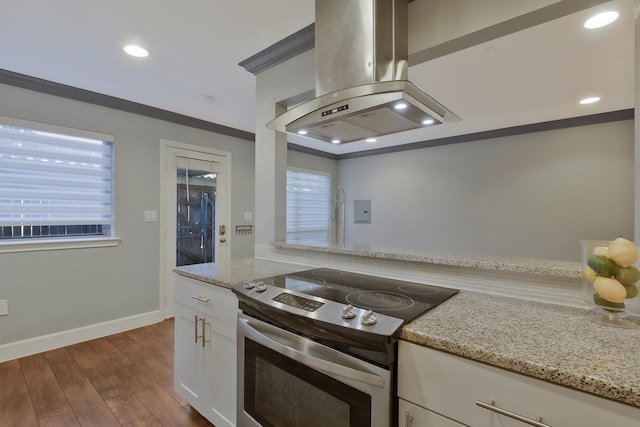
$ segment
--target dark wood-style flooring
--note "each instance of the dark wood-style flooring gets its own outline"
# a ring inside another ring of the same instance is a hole
[[[173,381],[174,320],[166,320],[157,324],[6,362],[0,364],[0,427],[65,426],[109,427],[114,426],[194,426],[211,427],[212,425],[174,392]]]

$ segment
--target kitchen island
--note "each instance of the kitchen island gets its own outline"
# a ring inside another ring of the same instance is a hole
[[[606,327],[592,322],[585,317],[585,309],[494,295],[485,293],[462,290],[461,292],[403,327],[400,337],[403,341],[435,349],[583,392],[629,405],[640,409],[640,366],[637,362],[640,351],[640,329],[629,330]],[[225,288],[244,279],[254,279],[312,268],[318,265],[292,264],[260,259],[233,260],[230,270],[220,272],[208,264],[175,268],[175,274]]]

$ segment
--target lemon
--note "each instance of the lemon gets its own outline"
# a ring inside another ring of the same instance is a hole
[[[614,303],[623,303],[627,295],[627,291],[625,287],[619,282],[615,279],[607,277],[602,277],[600,276],[595,279],[594,284],[595,291],[605,300]]]
[[[584,277],[589,283],[593,284],[596,278],[598,277],[596,272],[590,267],[586,266],[583,272]]]
[[[593,254],[608,256],[608,247],[595,247],[593,251]]]
[[[627,267],[634,263],[638,258],[638,250],[636,245],[632,242],[622,237],[620,237],[609,243],[608,257],[621,267]]]

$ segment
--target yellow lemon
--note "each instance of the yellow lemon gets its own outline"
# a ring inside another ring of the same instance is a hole
[[[632,242],[624,238],[620,237],[610,242],[608,250],[608,257],[621,267],[627,267],[634,263],[638,258],[638,250],[636,245]]]
[[[625,287],[621,283],[616,280],[612,278],[599,276],[595,279],[594,284],[595,291],[605,300],[614,303],[623,303],[627,295],[627,291]]]

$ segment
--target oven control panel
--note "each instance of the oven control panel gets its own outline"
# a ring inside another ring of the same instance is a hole
[[[273,298],[273,300],[293,307],[298,308],[305,310],[309,312],[313,312],[325,304],[325,303],[314,300],[289,293],[283,292]]]
[[[243,298],[263,304],[271,308],[299,316],[311,317],[316,321],[327,323],[350,329],[356,329],[379,335],[392,336],[404,324],[401,319],[375,312],[369,309],[305,294],[275,286],[263,282],[245,281],[232,286],[232,289],[239,299]]]

